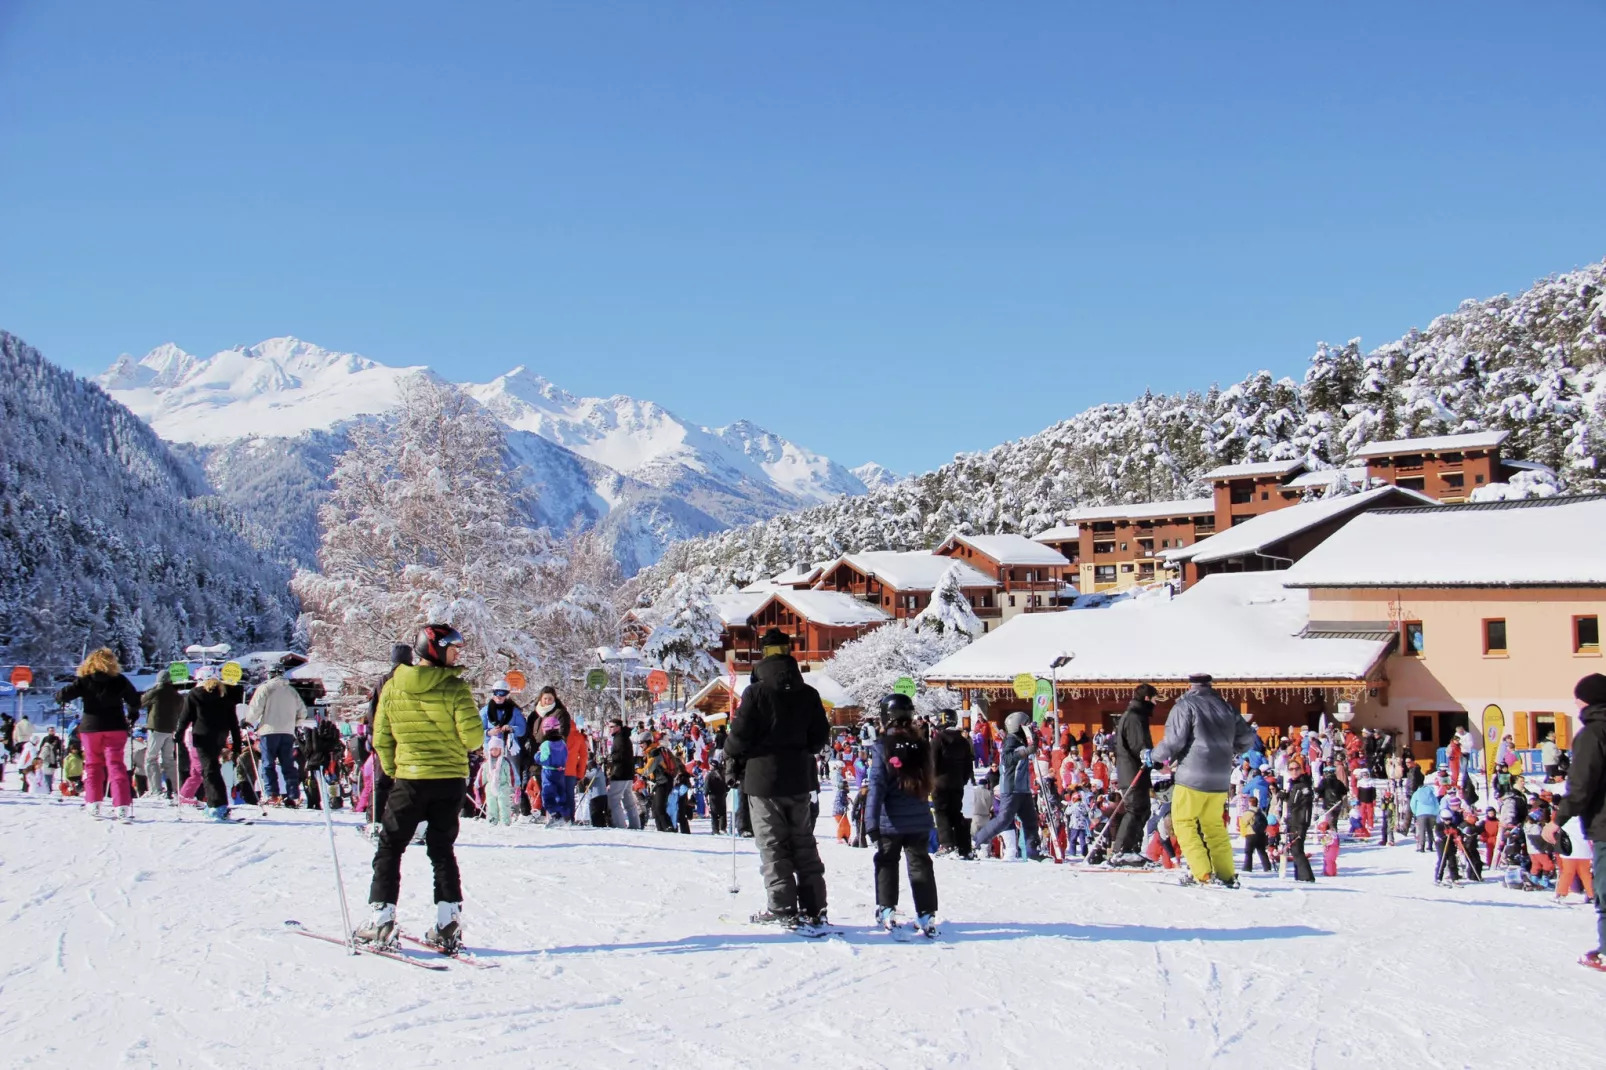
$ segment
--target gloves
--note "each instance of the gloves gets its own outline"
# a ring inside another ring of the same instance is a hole
[[[1140,752],[1140,761],[1142,766],[1147,769],[1153,769],[1152,749],[1145,749]]]

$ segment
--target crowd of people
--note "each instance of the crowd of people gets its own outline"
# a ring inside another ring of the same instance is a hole
[[[1245,871],[1290,868],[1300,882],[1337,874],[1344,844],[1407,845],[1435,854],[1434,880],[1450,886],[1496,869],[1506,886],[1568,898],[1576,888],[1596,904],[1606,942],[1606,891],[1597,884],[1606,834],[1606,676],[1592,675],[1577,684],[1582,727],[1569,754],[1548,740],[1541,777],[1526,778],[1509,735],[1489,763],[1476,733],[1459,732],[1427,770],[1390,733],[1336,723],[1288,732],[1259,731],[1198,675],[1157,727],[1154,688],[1141,684],[1110,730],[1087,735],[1016,711],[999,723],[950,710],[920,718],[908,696],[890,694],[861,726],[834,729],[778,630],[762,638],[764,656],[729,723],[712,727],[695,713],[588,725],[570,712],[555,686],[543,687],[526,709],[502,679],[478,703],[462,675],[463,637],[447,625],[431,625],[393,651],[391,671],[373,687],[362,719],[339,723],[306,704],[277,668],[249,692],[204,666],[188,691],[164,674],[141,695],[107,649],[91,653],[57,699],[81,704],[83,714],[66,732],[3,716],[4,749],[30,794],[80,797],[90,814],[130,820],[135,797],[199,807],[213,820],[229,820],[232,805],[353,807],[376,844],[370,918],[357,935],[381,944],[393,938],[401,856],[416,835],[434,861],[437,918],[428,938],[450,949],[460,933],[462,892],[453,850],[460,822],[574,824],[688,834],[700,818],[712,834],[752,837],[759,851],[768,904],[753,920],[813,932],[829,931],[825,871],[814,837],[824,798],[839,842],[873,850],[878,925],[896,929],[900,862],[912,888],[916,930],[935,936],[938,898],[933,856],[1036,860],[1115,869],[1179,869],[1182,885],[1239,888],[1238,839]]]

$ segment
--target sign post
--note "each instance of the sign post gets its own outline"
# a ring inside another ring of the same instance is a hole
[[[1013,679],[1013,691],[1018,698],[1025,699],[1032,698],[1035,692],[1036,678],[1032,673],[1021,673]]]
[[[585,680],[587,689],[597,691],[605,690],[608,683],[608,675],[605,669],[595,668],[588,671]]]
[[[646,683],[649,692],[655,701],[660,699],[669,686],[669,678],[667,673],[659,669],[651,671],[647,676]]]
[[[519,670],[510,668],[504,677],[512,690],[516,692],[521,692],[525,689],[527,682],[525,675]]]
[[[893,689],[893,693],[913,699],[917,693],[917,688],[916,683],[911,676],[901,676],[895,683]]]

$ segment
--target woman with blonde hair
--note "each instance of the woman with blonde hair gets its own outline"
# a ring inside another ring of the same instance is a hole
[[[221,773],[221,761],[225,746],[232,742],[234,755],[242,754],[242,739],[236,708],[236,697],[219,677],[217,668],[206,666],[197,672],[197,685],[186,694],[184,711],[179,722],[177,735],[182,738],[187,727],[191,732],[191,744],[200,759],[206,794],[206,815],[216,820],[229,821],[229,794]]]
[[[118,819],[131,822],[132,783],[124,758],[130,730],[137,721],[140,710],[140,693],[124,675],[116,655],[107,647],[90,652],[78,668],[75,679],[56,694],[56,700],[63,704],[76,699],[82,701],[83,713],[78,730],[84,753],[84,802],[92,816],[100,817],[102,800],[109,791]]]

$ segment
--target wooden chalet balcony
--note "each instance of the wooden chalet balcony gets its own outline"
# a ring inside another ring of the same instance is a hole
[[[979,619],[997,619],[1001,617],[1002,611],[1001,607],[995,606],[990,607],[976,607],[972,610]]]
[[[832,650],[803,650],[794,647],[791,651],[792,656],[798,661],[804,663],[816,663],[825,661],[833,657],[836,651]],[[734,652],[734,663],[739,671],[745,671],[753,665],[762,660],[762,654],[758,651],[739,650]]]

